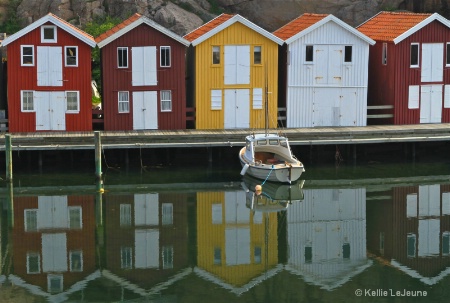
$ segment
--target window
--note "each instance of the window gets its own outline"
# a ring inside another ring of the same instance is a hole
[[[443,232],[442,237],[442,254],[445,255],[449,255],[450,253],[450,232],[446,231],[447,232]]]
[[[170,60],[171,54],[170,47],[168,46],[163,46],[161,47],[160,56],[160,66],[163,67],[169,67],[171,66],[171,62]]]
[[[118,68],[128,68],[128,48],[126,47],[118,47]]]
[[[446,46],[446,66],[450,66],[450,43],[447,43]]]
[[[121,247],[121,269],[131,269],[132,267],[132,257],[133,259],[132,248],[130,247]]]
[[[385,234],[384,232],[380,232],[379,237],[379,246],[380,254],[383,255],[384,255],[385,241]]]
[[[314,49],[312,45],[307,45],[305,51],[305,62],[313,62],[313,53]]]
[[[350,252],[351,252],[350,248],[350,244],[349,243],[345,243],[342,245],[343,257],[345,259],[349,259],[350,257]]]
[[[173,204],[171,203],[163,203],[162,206],[162,225],[173,225]]]
[[[45,25],[41,27],[41,42],[48,42],[53,43],[57,42],[57,37],[56,26],[52,25]]]
[[[312,247],[310,246],[305,246],[304,251],[305,263],[311,263],[312,261]]]
[[[263,107],[263,93],[262,88],[254,88],[253,91],[253,109],[262,109]]]
[[[68,91],[65,93],[66,101],[66,108],[67,112],[73,112],[78,113],[79,111],[79,92],[77,91]]]
[[[212,63],[215,64],[220,64],[220,46],[213,46],[212,51]]]
[[[25,231],[28,232],[33,231],[37,231],[37,210],[35,209],[26,209],[25,212],[25,223],[24,221],[25,227]]]
[[[121,113],[128,113],[129,111],[129,92],[119,91],[118,94],[118,112]]]
[[[78,58],[77,54],[78,54],[76,46],[66,46],[65,49],[65,65],[68,66],[78,66]]]
[[[254,64],[261,64],[261,46],[255,46],[254,49]]]
[[[21,91],[21,103],[22,112],[27,112],[34,111],[34,102],[33,91]]]
[[[27,274],[35,274],[40,273],[40,257],[39,253],[27,253]]]
[[[352,46],[345,46],[344,49],[344,62],[349,63],[353,62],[352,61]]]
[[[221,248],[219,247],[215,247],[214,250],[214,265],[221,265],[222,261],[221,263]]]
[[[21,66],[34,66],[34,47],[32,46],[26,45],[22,45],[21,48],[21,58],[22,58],[21,62]]]
[[[69,224],[69,228],[72,229],[81,229],[82,225],[82,211],[81,207],[70,207],[68,208]]]
[[[131,205],[129,204],[120,204],[120,226],[123,227],[127,226],[131,226]]]
[[[219,203],[213,203],[212,206],[212,224],[222,224],[222,205]]]
[[[82,272],[83,270],[83,255],[82,251],[71,251],[70,254],[70,271],[73,272]]]
[[[221,110],[222,108],[222,91],[220,90],[211,90],[211,110]]]
[[[387,64],[387,43],[383,43],[382,48],[382,64],[385,65]]]
[[[48,292],[53,294],[54,293],[58,293],[62,292],[63,288],[63,277],[61,274],[57,275],[53,274],[49,274],[47,277],[48,287]]]
[[[169,269],[173,268],[173,260],[174,250],[173,246],[163,246],[162,249],[162,263],[163,269]]]
[[[410,56],[410,67],[419,67],[419,44],[417,43],[413,43],[412,45],[411,43]]]
[[[257,264],[261,264],[262,260],[261,255],[262,257],[262,250],[260,246],[255,246],[254,249],[254,263]]]
[[[166,111],[164,112],[172,111],[172,100],[171,91],[169,90],[164,91],[164,90],[160,92],[161,102],[161,111]]]
[[[411,233],[407,235],[407,257],[411,258],[416,256],[416,235]]]

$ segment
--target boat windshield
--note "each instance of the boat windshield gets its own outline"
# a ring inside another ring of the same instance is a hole
[[[278,145],[279,143],[280,142],[276,139],[270,139],[269,142],[270,145]]]
[[[287,140],[283,139],[280,140],[280,145],[287,148],[288,147]]]
[[[257,140],[257,145],[267,145],[267,140],[263,139],[265,140]]]

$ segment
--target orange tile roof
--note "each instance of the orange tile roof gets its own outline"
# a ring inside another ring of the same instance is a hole
[[[97,37],[95,39],[96,42],[98,43],[111,36],[122,29],[126,27],[140,18],[143,15],[136,13],[130,17],[114,27],[101,34]]]
[[[226,14],[222,14],[217,17],[184,36],[183,38],[191,42],[222,24],[233,17],[235,15]]]
[[[376,41],[392,41],[424,20],[431,16],[433,14],[401,12],[385,12],[385,11],[378,14],[361,25],[357,29],[362,33]]]
[[[274,35],[283,40],[286,40],[304,30],[328,16],[330,14],[313,14],[307,13],[300,16],[282,27],[274,32],[273,33]]]
[[[57,16],[51,13],[48,13],[48,15],[52,17],[65,24],[71,28],[75,31],[87,38],[94,41],[94,37],[91,35],[80,29],[72,24]]]

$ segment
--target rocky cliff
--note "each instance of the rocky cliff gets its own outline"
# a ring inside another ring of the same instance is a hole
[[[406,10],[416,12],[437,12],[448,18],[450,0],[311,0],[158,0],[22,0],[0,0],[0,23],[8,16],[8,8],[12,8],[23,26],[31,23],[49,12],[53,13],[74,24],[81,27],[97,16],[103,16],[107,15],[123,19],[136,12],[147,16],[180,35],[184,35],[222,12],[233,13],[238,13],[269,31],[273,31],[305,12],[314,13],[328,13],[332,14],[353,26],[358,25],[382,10]]]

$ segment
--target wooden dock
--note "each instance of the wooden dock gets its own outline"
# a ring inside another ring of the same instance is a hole
[[[280,130],[271,130],[271,132],[282,131],[289,139],[291,145],[308,145],[365,144],[407,142],[421,142],[444,141],[450,140],[450,124],[440,124],[398,125],[388,125],[357,127],[328,127],[284,129]],[[236,130],[166,130],[126,131],[100,131],[102,149],[151,148],[198,147],[243,146],[245,136],[252,132],[261,132],[262,130],[234,129]],[[47,132],[25,133],[11,133],[12,150],[58,150],[95,149],[94,131],[89,132]],[[5,132],[0,137],[4,141],[0,146],[0,150],[5,151]]]

